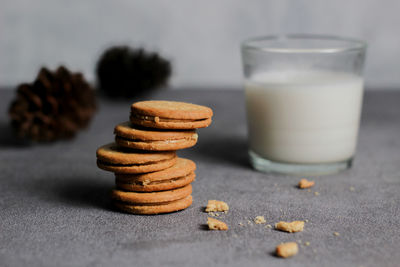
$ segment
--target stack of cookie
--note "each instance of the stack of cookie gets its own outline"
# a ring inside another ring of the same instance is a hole
[[[176,150],[192,147],[196,144],[198,136],[195,129],[209,126],[213,113],[210,108],[203,106],[181,102],[169,101],[143,101],[132,104],[131,109],[130,121],[119,124],[114,128],[115,142],[101,147],[96,151],[98,168],[115,173],[116,188],[112,192],[112,199],[115,207],[123,211],[136,214],[155,214],[172,212],[188,208],[192,203],[192,188],[191,184],[194,180],[196,165],[192,160],[177,157]]]

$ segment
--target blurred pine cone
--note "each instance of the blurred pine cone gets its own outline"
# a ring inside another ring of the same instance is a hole
[[[16,98],[12,102],[9,108],[9,113],[12,125],[16,131],[18,137],[24,138],[39,142],[44,141],[53,141],[59,139],[69,138],[73,137],[78,130],[87,126],[96,109],[96,101],[94,91],[86,81],[81,73],[71,73],[65,67],[60,66],[54,73],[45,68],[41,69],[35,81],[31,84],[22,84],[18,86]]]
[[[143,49],[135,49],[125,46],[117,46],[107,49],[101,56],[97,64],[96,72],[100,90],[110,97],[123,97],[130,98],[142,95],[150,90],[156,89],[166,85],[171,74],[171,63],[155,53],[148,52]]]

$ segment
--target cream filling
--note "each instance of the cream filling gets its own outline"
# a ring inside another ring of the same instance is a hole
[[[131,139],[123,137],[117,135],[116,139],[117,138],[124,141],[131,142],[150,143],[160,143],[164,144],[175,143],[179,143],[192,140],[196,140],[198,139],[198,135],[197,134],[193,134],[191,137],[178,139],[168,140],[149,140]]]
[[[101,164],[106,166],[123,167],[143,166],[145,166],[160,163],[168,161],[172,159],[171,157],[171,159],[167,159],[158,161],[153,161],[144,163],[132,164],[119,164],[106,162],[99,159],[97,161]]]
[[[147,185],[154,185],[158,184],[169,183],[179,180],[188,178],[191,174],[187,174],[189,175],[173,178],[165,180],[153,181],[148,180],[140,181],[133,182],[121,181],[117,178],[117,182],[123,184],[134,185],[138,185],[142,186]]]
[[[132,206],[158,206],[172,204],[183,200],[189,197],[191,195],[187,195],[189,196],[183,197],[183,198],[171,201],[162,202],[146,203],[136,203],[124,202],[120,200],[114,200],[115,205],[116,204]]]
[[[143,120],[159,123],[160,122],[192,122],[205,120],[207,119],[176,119],[164,118],[156,116],[141,115],[134,113],[136,114],[131,114],[131,116],[138,119]]]

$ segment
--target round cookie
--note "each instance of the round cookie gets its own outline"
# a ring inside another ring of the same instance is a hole
[[[138,126],[133,125],[131,122],[126,122],[119,124],[115,127],[114,132],[116,134],[115,141],[118,145],[125,147],[136,149],[152,151],[166,151],[177,150],[192,147],[197,143],[198,136],[195,130],[175,131],[170,131],[150,129],[144,129]]]
[[[130,119],[133,124],[151,128],[166,129],[190,129],[203,128],[209,126],[211,123],[211,118],[213,114],[212,110],[208,107],[189,103],[172,101],[142,101],[132,104],[131,109],[131,114]]]
[[[171,159],[161,161],[154,163],[145,164],[139,165],[124,165],[122,166],[110,165],[101,161],[97,160],[97,166],[101,169],[112,172],[117,173],[135,174],[140,173],[144,173],[157,171],[165,169],[170,167],[174,165],[176,161],[176,157]]]
[[[137,182],[127,183],[116,178],[116,184],[117,188],[127,191],[146,192],[153,192],[160,191],[169,190],[182,187],[187,185],[191,183],[195,180],[196,173],[192,172],[185,176],[171,179],[152,182]]]
[[[188,159],[178,157],[176,163],[169,168],[156,172],[141,174],[115,174],[117,187],[123,190],[130,191],[146,192],[157,191],[170,190],[176,188],[182,187],[194,181],[195,177],[196,164],[192,161]]]
[[[178,157],[176,163],[169,168],[156,172],[147,173],[143,174],[116,174],[116,180],[122,183],[132,183],[145,184],[149,184],[153,182],[158,182],[167,181],[171,179],[177,178],[184,177],[194,172],[196,168],[196,164],[191,160],[183,158]]]
[[[176,163],[176,153],[172,151],[170,152],[150,152],[134,150],[123,148],[114,143],[110,143],[97,149],[96,153],[97,157],[97,166],[103,170],[110,171],[117,173],[139,173],[152,172],[162,170],[172,166]]]
[[[123,202],[127,204],[152,205],[158,205],[163,203],[168,202],[179,200],[184,198],[188,196],[192,193],[192,187],[190,184],[181,188],[165,191],[145,193],[137,192],[129,192],[116,189],[112,190],[112,199],[119,202]]]
[[[148,215],[166,213],[174,212],[188,208],[192,203],[192,196],[190,195],[182,199],[174,201],[156,205],[136,205],[128,204],[116,201],[114,202],[114,206],[120,210],[128,213],[137,214]]]

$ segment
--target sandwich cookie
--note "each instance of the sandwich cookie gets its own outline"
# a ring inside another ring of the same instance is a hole
[[[194,181],[195,177],[195,173],[196,165],[193,161],[187,159],[181,158],[177,158],[176,164],[169,168],[159,171],[150,173],[142,174],[115,174],[116,179],[116,184],[117,188],[126,191],[149,192],[169,190],[179,188],[187,185]]]
[[[136,149],[154,151],[164,151],[177,150],[192,147],[197,143],[198,136],[195,130],[182,130],[170,131],[150,129],[145,129],[139,126],[136,126],[129,122],[125,122],[117,125],[114,130],[115,136],[116,134],[115,141],[118,145],[125,147]]]
[[[135,214],[148,215],[152,215],[164,213],[168,213],[182,210],[187,208],[191,205],[193,200],[191,194],[183,199],[178,200],[157,205],[140,205],[128,204],[120,202],[114,202],[114,206],[118,209],[125,212]]]
[[[188,207],[192,204],[192,187],[190,184],[186,186],[178,189],[166,191],[146,193],[129,192],[118,190],[117,189],[112,191],[112,197],[114,205],[119,209],[126,212],[137,214],[155,214],[172,212],[184,209]]]
[[[211,123],[211,118],[213,114],[212,110],[208,107],[189,103],[170,101],[140,101],[142,102],[137,102],[131,105],[131,114],[130,119],[133,124],[151,128],[166,129],[190,129],[203,128],[209,126]]]
[[[131,204],[150,205],[154,205],[162,203],[170,202],[182,199],[188,196],[192,193],[192,187],[189,183],[189,185],[176,189],[172,190],[157,192],[150,192],[146,193],[140,192],[131,192],[115,189],[112,192],[112,199],[115,201],[127,203]]]
[[[127,174],[144,173],[158,171],[171,167],[176,163],[176,154],[174,151],[162,152],[150,152],[123,148],[114,143],[110,143],[97,149],[96,153],[97,159],[97,166],[102,169],[108,171]]]

